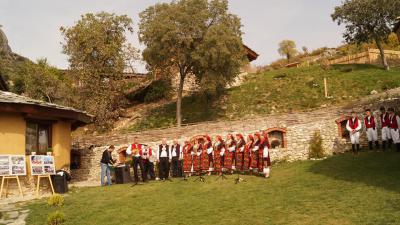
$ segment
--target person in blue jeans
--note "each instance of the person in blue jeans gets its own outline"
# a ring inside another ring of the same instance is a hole
[[[101,186],[103,186],[105,185],[104,178],[106,175],[107,179],[107,183],[110,187],[111,183],[110,166],[111,166],[116,163],[115,162],[115,161],[112,157],[111,153],[114,151],[115,147],[116,146],[112,145],[110,147],[103,152],[102,157],[100,162],[101,166]]]

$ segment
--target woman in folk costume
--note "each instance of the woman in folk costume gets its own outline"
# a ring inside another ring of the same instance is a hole
[[[268,134],[265,130],[263,133],[263,142],[260,144],[263,146],[262,157],[261,155],[262,161],[262,167],[260,171],[264,174],[266,178],[269,178],[271,166],[270,153],[269,154],[270,145],[268,137]]]
[[[261,136],[258,132],[254,134],[254,141],[253,148],[251,150],[251,154],[250,171],[251,171],[258,168],[259,160],[259,151],[261,140]]]
[[[245,145],[246,144],[242,134],[236,134],[236,158],[235,160],[236,166],[235,166],[237,171],[239,171],[243,172],[244,157],[244,153]]]
[[[247,142],[244,149],[243,164],[243,170],[244,172],[249,171],[250,167],[251,155],[251,151],[253,147],[254,143],[254,139],[253,135],[249,134],[247,138]]]
[[[226,145],[226,149],[224,161],[224,168],[225,168],[227,172],[229,172],[233,173],[233,164],[236,147],[236,143],[232,134],[228,134],[227,137],[225,144]]]
[[[202,147],[199,141],[199,139],[196,139],[193,148],[193,171],[197,174],[199,174],[201,169],[201,165],[200,158],[202,150]]]
[[[209,165],[208,164],[209,170],[208,176],[209,175],[211,175],[211,173],[213,170],[213,148],[212,141],[210,136],[206,134],[205,136],[206,138],[206,142],[204,144],[204,148],[205,146],[208,157],[208,161]]]
[[[210,167],[209,160],[209,156],[207,152],[208,146],[207,139],[205,143],[203,143],[201,150],[201,156],[200,154],[201,160],[201,172],[205,172],[205,173],[209,172]]]
[[[225,145],[223,141],[221,136],[217,135],[219,136],[216,136],[216,141],[214,145],[214,155],[213,162],[214,170],[219,176],[222,172],[223,162],[223,157],[225,149]]]
[[[192,166],[192,147],[189,140],[186,140],[183,149],[183,169],[185,176],[185,177],[190,176],[191,176]]]

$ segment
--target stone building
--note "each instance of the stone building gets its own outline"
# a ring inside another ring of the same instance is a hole
[[[6,86],[0,85],[0,123],[0,155],[21,155],[26,157],[27,166],[26,175],[22,177],[24,184],[23,189],[32,191],[34,186],[33,179],[29,167],[30,163],[29,158],[30,154],[45,155],[51,150],[55,160],[55,170],[64,169],[69,170],[71,162],[70,158],[72,137],[71,132],[76,128],[91,122],[92,116],[84,112],[72,108],[54,104],[32,99],[6,91]]]

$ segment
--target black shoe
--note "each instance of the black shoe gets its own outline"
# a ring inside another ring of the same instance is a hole
[[[392,139],[388,139],[388,148],[391,149],[393,141]]]
[[[386,141],[382,141],[382,147],[383,151],[386,151],[386,144],[387,142]]]
[[[400,152],[400,143],[396,143],[396,146],[397,152]]]

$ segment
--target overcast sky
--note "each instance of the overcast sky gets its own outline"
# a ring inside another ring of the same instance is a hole
[[[242,20],[245,44],[261,55],[253,64],[258,65],[264,65],[280,57],[277,51],[278,43],[284,39],[291,39],[296,41],[298,49],[305,45],[310,49],[326,46],[334,47],[342,43],[341,28],[329,18],[335,6],[340,4],[341,0],[229,0],[231,12],[237,14]],[[84,13],[104,11],[127,15],[133,19],[137,32],[138,14],[147,7],[161,1],[150,0],[33,0],[0,0],[0,23],[9,40],[10,45],[13,51],[34,60],[45,56],[51,64],[63,68],[68,68],[67,57],[61,53],[61,44],[62,38],[59,30],[59,26],[72,26]],[[137,48],[144,49],[139,45],[136,32],[128,38]],[[144,70],[141,65],[139,70]]]

